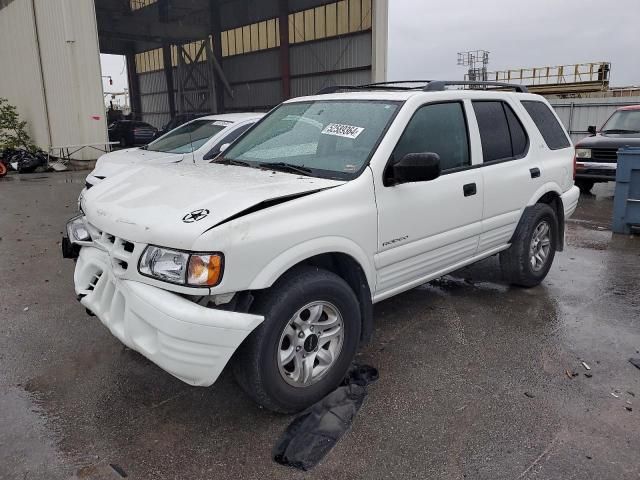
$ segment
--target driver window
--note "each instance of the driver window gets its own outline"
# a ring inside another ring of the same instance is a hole
[[[409,153],[425,153],[430,152],[438,154],[441,160],[441,170],[445,172],[452,169],[471,165],[467,126],[463,107],[460,102],[451,102],[426,105],[418,109],[410,121],[395,148],[393,154],[394,161],[399,161],[405,155]]]

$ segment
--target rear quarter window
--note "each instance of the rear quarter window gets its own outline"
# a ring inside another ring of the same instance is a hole
[[[529,114],[540,132],[549,149],[554,150],[570,147],[570,143],[566,135],[564,130],[551,110],[545,103],[538,101],[521,101],[522,104]]]

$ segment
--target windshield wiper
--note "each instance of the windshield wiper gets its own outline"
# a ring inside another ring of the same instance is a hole
[[[248,163],[243,161],[227,158],[223,158],[219,159],[215,159],[210,162],[211,163],[215,163],[227,165],[232,165],[250,167],[252,166]]]
[[[608,130],[603,130],[602,133],[640,133],[640,131],[636,130],[622,129],[606,129]]]
[[[265,168],[270,169],[277,170],[290,173],[296,173],[304,175],[311,176],[312,170],[309,168],[302,166],[284,162],[264,162],[259,164],[259,166]]]

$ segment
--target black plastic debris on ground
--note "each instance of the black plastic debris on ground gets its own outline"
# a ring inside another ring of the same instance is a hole
[[[127,478],[129,476],[128,475],[123,468],[116,464],[109,464],[109,465],[119,476],[123,478]]]
[[[351,426],[353,420],[363,403],[367,395],[367,386],[378,379],[378,371],[374,367],[354,364],[349,371],[342,385],[296,417],[278,441],[273,451],[273,458],[278,463],[306,471],[314,467],[324,458]]]
[[[640,358],[635,358],[631,357],[633,358],[629,358],[629,362],[637,368],[640,369]]]

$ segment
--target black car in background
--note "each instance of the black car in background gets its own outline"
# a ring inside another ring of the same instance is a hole
[[[145,122],[129,120],[118,120],[108,126],[108,134],[110,142],[118,142],[120,147],[127,147],[139,145],[144,145],[150,142],[156,137],[158,130],[154,127]]]
[[[627,146],[640,146],[640,105],[621,107],[615,111],[598,132],[596,126],[589,126],[590,136],[583,139],[576,143],[576,172],[575,183],[583,193],[588,193],[597,182],[615,181],[617,164],[617,149]]]

